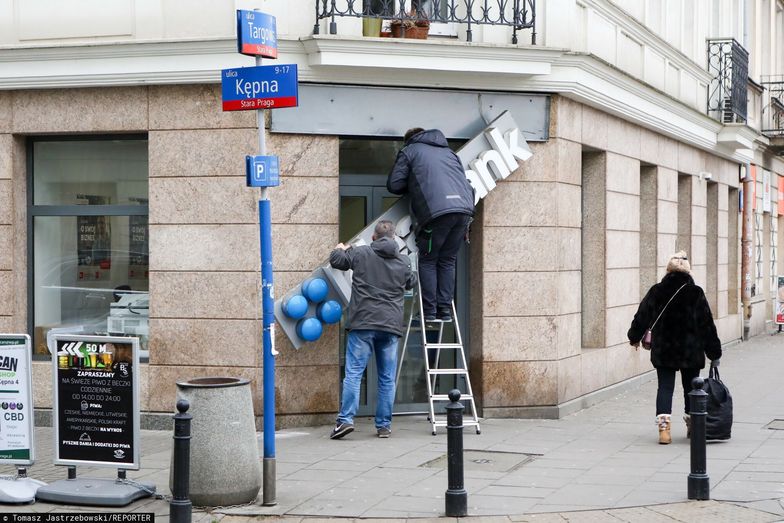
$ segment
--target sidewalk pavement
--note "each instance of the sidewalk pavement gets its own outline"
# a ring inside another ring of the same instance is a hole
[[[784,335],[764,335],[726,349],[719,371],[734,397],[733,439],[709,444],[707,451],[712,501],[686,501],[689,466],[689,445],[680,415],[673,415],[673,444],[657,445],[658,432],[654,423],[655,379],[595,406],[559,420],[527,420],[493,419],[483,421],[481,436],[470,429],[464,431],[465,482],[470,518],[479,521],[586,521],[671,522],[722,521],[765,522],[784,521],[784,431],[767,427],[775,419],[784,420]],[[194,510],[194,521],[235,523],[264,520],[299,521],[314,518],[437,518],[444,515],[444,493],[447,487],[445,430],[433,437],[425,416],[395,417],[391,439],[377,439],[371,418],[356,419],[357,430],[342,440],[329,440],[330,427],[290,429],[277,432],[277,506],[266,507],[256,504],[237,507]],[[142,431],[142,470],[128,472],[128,477],[156,484],[160,493],[167,495],[172,434],[164,431]],[[41,427],[36,428],[37,463],[28,469],[31,477],[48,482],[66,477],[65,468],[52,466],[52,429]],[[168,521],[168,501],[149,497],[114,512],[155,512],[157,521]],[[0,511],[50,512],[105,511],[102,507],[77,507],[40,503],[1,507]],[[84,467],[77,472],[84,477],[114,477],[115,470]],[[682,394],[676,389],[673,410],[680,412]],[[12,467],[0,467],[0,474],[12,474]]]

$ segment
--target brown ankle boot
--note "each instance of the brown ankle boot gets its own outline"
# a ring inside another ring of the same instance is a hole
[[[684,414],[683,419],[686,425],[687,434],[687,438],[690,438],[691,429],[691,425],[690,414]]]
[[[671,434],[670,430],[671,424],[671,415],[667,414],[661,414],[656,416],[656,421],[658,426],[659,432],[659,444],[671,444]]]

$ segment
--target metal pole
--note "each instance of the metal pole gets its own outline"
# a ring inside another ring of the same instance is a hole
[[[447,435],[448,479],[448,489],[445,494],[445,511],[447,517],[462,517],[467,515],[467,492],[464,487],[463,476],[463,415],[464,407],[459,401],[461,393],[458,389],[452,389],[448,395],[450,402],[445,408],[447,412]]]
[[[752,274],[753,254],[753,215],[754,193],[754,181],[751,174],[752,165],[746,164],[744,167],[746,171],[742,186],[743,192],[742,233],[741,239],[742,251],[741,271],[742,277],[742,292],[741,296],[743,309],[743,339],[748,341],[750,329],[752,308],[751,307],[751,290],[753,282]]]
[[[259,205],[260,242],[262,289],[263,345],[263,434],[264,438],[263,469],[263,505],[268,506],[276,505],[276,472],[275,449],[275,364],[273,339],[274,331],[274,302],[272,256],[271,213],[267,187],[262,187]],[[266,155],[265,131],[265,119],[264,110],[257,110],[258,139],[260,155]],[[261,67],[262,57],[256,56],[256,65]]]
[[[190,454],[191,426],[192,415],[188,414],[189,404],[187,400],[182,399],[177,401],[176,407],[178,411],[174,416],[174,440],[172,484],[172,499],[170,503],[170,523],[190,523],[192,514],[192,503],[189,498]]]
[[[688,499],[705,500],[710,499],[709,479],[706,468],[706,432],[707,400],[708,394],[703,390],[704,380],[698,376],[692,380],[692,391],[689,392],[691,433],[690,440],[690,450],[691,472],[688,477],[687,485]]]

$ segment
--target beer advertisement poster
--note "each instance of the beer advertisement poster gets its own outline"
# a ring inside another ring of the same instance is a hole
[[[29,336],[20,334],[13,335],[0,335],[0,465],[5,464],[30,465],[33,463],[33,412],[31,382],[31,345]]]
[[[54,339],[55,355],[53,362],[55,401],[54,432],[55,463],[65,465],[85,464],[130,469],[139,469],[138,338],[99,336],[80,336],[56,335]]]
[[[776,307],[775,322],[778,324],[784,324],[784,276],[778,276],[777,279]]]

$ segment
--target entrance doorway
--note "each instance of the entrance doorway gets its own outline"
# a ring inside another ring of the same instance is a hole
[[[359,140],[341,140],[340,151],[340,196],[339,241],[346,242],[400,199],[386,190],[387,173],[394,161],[397,150],[402,146],[402,142]],[[425,413],[428,409],[426,380],[420,334],[412,331],[399,377],[393,414],[416,413]],[[468,354],[468,320],[467,249],[463,247],[458,257],[455,301],[467,358]],[[371,416],[375,414],[377,377],[375,363],[372,357],[362,381],[358,416]],[[340,350],[341,381],[344,374],[346,333],[341,325]],[[412,308],[418,308],[413,295],[407,295],[405,302],[404,317],[408,320]],[[442,376],[437,393],[445,393],[455,385]],[[362,156],[367,160],[363,166],[371,172],[360,172]],[[403,338],[401,338],[398,350],[398,360],[403,350]],[[450,362],[443,361],[446,355],[441,353],[442,367],[450,366]]]

